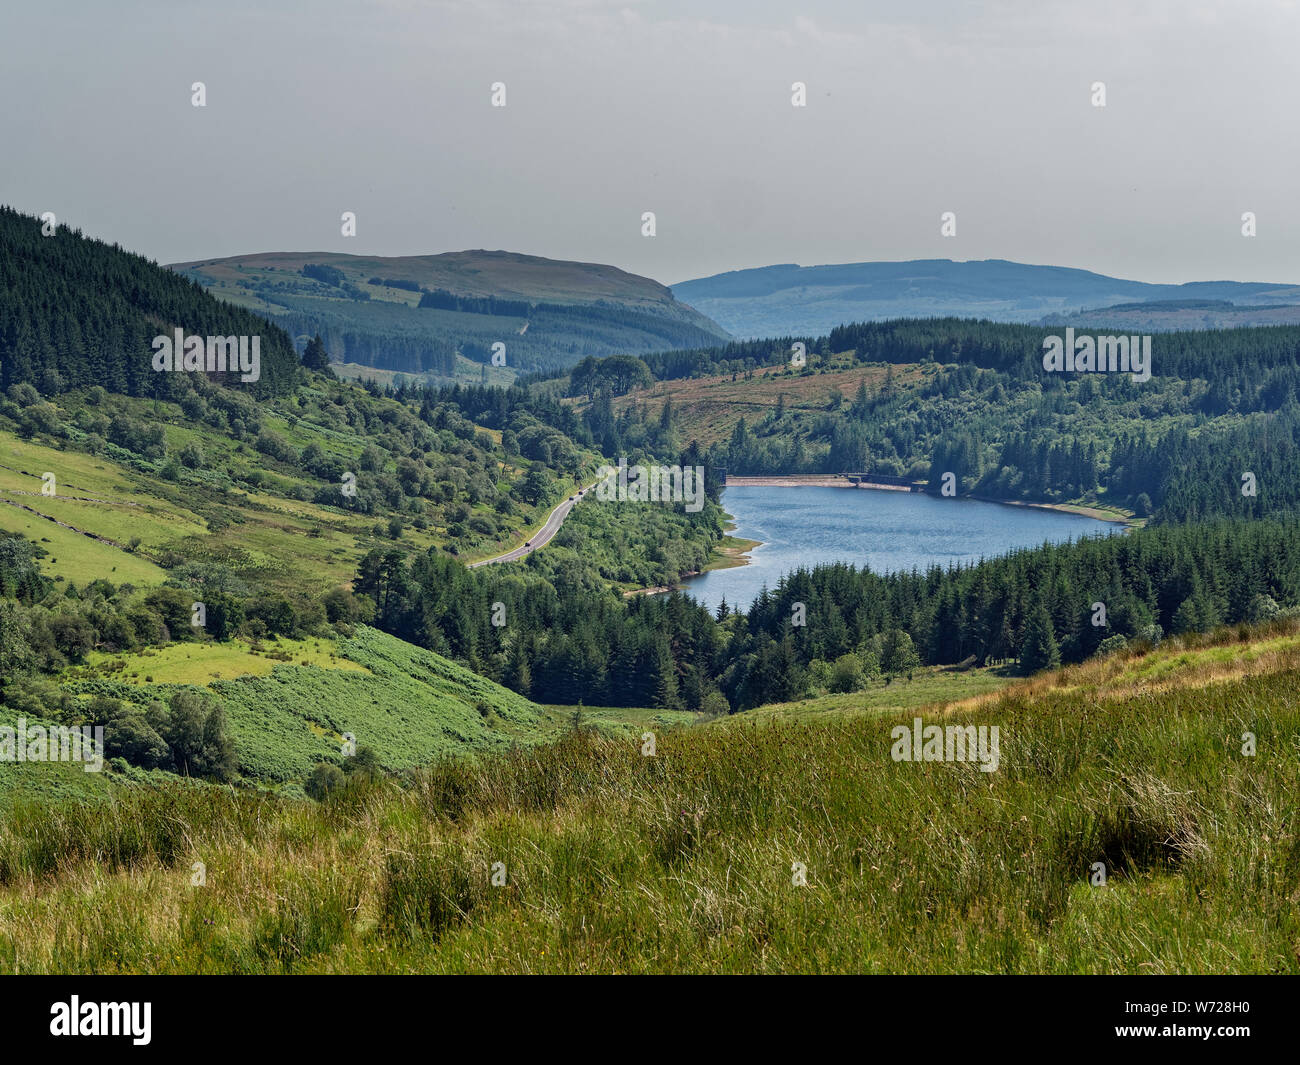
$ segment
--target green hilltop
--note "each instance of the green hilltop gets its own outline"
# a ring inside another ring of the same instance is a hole
[[[717,343],[728,338],[726,331],[673,296],[670,290],[654,281],[605,265],[554,260],[504,251],[475,250],[422,256],[387,257],[318,252],[273,252],[173,264],[172,269],[230,303],[257,311],[298,337],[321,334],[348,376],[366,377],[370,369],[435,381],[478,380],[480,376],[563,368],[589,356],[647,352]],[[493,363],[494,344],[504,344],[505,367]]]

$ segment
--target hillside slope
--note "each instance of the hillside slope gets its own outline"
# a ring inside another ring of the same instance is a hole
[[[573,731],[555,743],[477,761],[440,764],[402,788],[384,783],[353,789],[323,806],[183,789],[123,794],[112,807],[27,805],[0,827],[0,965],[13,972],[700,972],[1293,973],[1300,972],[1297,840],[1295,654],[1253,650],[1295,635],[1264,630],[1218,645],[1238,670],[1213,685],[1165,686],[1140,679],[1178,670],[1184,646],[1120,660],[1111,679],[1130,675],[1127,687],[1015,686],[977,706],[726,722],[662,733],[654,757],[643,755],[639,736],[608,740]],[[986,773],[971,761],[895,761],[895,728],[929,724],[998,728],[998,768]],[[204,861],[208,885],[190,888],[189,868]]]
[[[352,386],[323,381],[278,405],[230,406],[231,397],[217,389],[174,403],[72,392],[22,409],[0,400],[0,531],[17,533],[44,546],[43,573],[80,584],[99,578],[140,585],[162,583],[168,570],[189,563],[217,564],[233,575],[288,592],[319,594],[350,579],[362,554],[379,543],[419,551],[435,544],[470,558],[498,553],[519,544],[574,484],[593,457],[571,450],[553,452],[559,484],[547,479],[556,498],[531,498],[524,489],[528,460],[501,447],[500,437],[448,412],[437,432],[396,401],[371,396]],[[340,493],[343,473],[356,477],[354,496]],[[53,474],[54,495],[42,493],[45,473]],[[228,426],[239,421],[238,436]]]
[[[259,364],[256,374],[219,373],[212,378],[261,398],[285,393],[296,380],[298,361],[288,335],[259,316],[219,300],[144,257],[62,227],[45,236],[41,220],[0,205],[0,391],[25,383],[46,394],[96,385],[130,395],[165,396],[174,394],[178,374],[155,370],[153,339],[179,330],[186,335],[259,338]]]
[[[1100,505],[1166,521],[1271,514],[1300,504],[1294,457],[1300,435],[1300,411],[1292,398],[1300,387],[1300,327],[1168,331],[1149,338],[1144,372],[1052,372],[1044,368],[1045,339],[1054,327],[960,319],[913,319],[837,326],[828,335],[736,342],[717,348],[646,356],[654,381],[599,403],[579,373],[563,387],[608,452],[667,421],[675,433],[709,446],[708,461],[740,476],[866,471],[873,475],[926,481],[935,492],[945,471],[955,475],[958,493],[1038,503]],[[1242,491],[1242,471],[1251,471],[1270,498]],[[791,365],[795,342],[807,348],[803,365]],[[604,363],[597,362],[587,378],[601,381]]]
[[[259,656],[245,654],[243,663],[227,657],[226,680],[190,675],[190,682],[214,692],[223,706],[234,739],[241,775],[248,781],[271,785],[303,781],[318,762],[342,762],[341,745],[345,732],[376,753],[379,766],[391,771],[411,769],[445,756],[479,753],[543,739],[552,729],[541,707],[435,654],[362,625],[350,638],[311,641],[325,653],[306,658],[306,641],[278,641],[263,647],[266,670],[254,672]],[[168,675],[178,664],[152,666],[158,655],[126,657],[128,668],[150,671],[149,683],[141,684],[118,678],[112,659],[101,657],[99,664],[66,671],[61,689],[79,699],[103,695],[145,707],[151,700],[167,700],[178,685]],[[199,659],[214,645],[191,645],[185,653]],[[267,658],[277,653],[288,662]]]
[[[1300,302],[1252,305],[1222,300],[1175,299],[1120,304],[1108,307],[1092,308],[1068,314],[1049,315],[1042,319],[1042,325],[1073,326],[1083,332],[1089,327],[1108,332],[1139,334],[1185,330],[1216,330],[1260,326],[1300,324]]]
[[[457,377],[456,353],[489,366],[495,342],[505,344],[506,367],[521,371],[561,368],[590,355],[643,352],[716,343],[728,334],[655,281],[604,265],[553,260],[503,251],[474,250],[423,256],[387,257],[318,252],[257,254],[174,264],[172,268],[228,301],[267,315],[296,336],[320,333],[338,362],[442,379]]]
[[[1219,325],[1279,324],[1297,319],[1265,305],[1300,307],[1300,286],[1223,281],[1180,284],[1154,284],[1118,279],[1084,270],[992,260],[962,262],[939,259],[896,262],[870,262],[806,267],[790,264],[735,271],[674,284],[671,291],[740,338],[825,332],[842,323],[912,317],[967,317],[1023,323],[1126,302],[1197,300],[1230,301],[1244,308],[1261,307],[1260,311],[1242,310]],[[1199,328],[1204,313],[1186,310],[1162,328]],[[1168,315],[1151,314],[1150,321],[1158,324]]]

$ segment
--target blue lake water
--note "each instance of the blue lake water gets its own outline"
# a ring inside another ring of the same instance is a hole
[[[1035,508],[967,500],[937,498],[920,493],[827,487],[742,487],[724,488],[721,503],[734,518],[736,537],[762,541],[750,554],[749,565],[706,573],[683,583],[683,590],[714,610],[724,597],[731,606],[749,607],[764,585],[773,590],[782,576],[802,566],[844,561],[882,573],[974,562],[1019,548],[1107,534],[1121,527],[1072,514]]]

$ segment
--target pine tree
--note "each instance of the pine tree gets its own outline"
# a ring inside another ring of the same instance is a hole
[[[678,704],[678,689],[674,662],[666,638],[655,641],[653,655],[655,675],[654,705],[663,708],[676,708]]]
[[[330,359],[320,335],[316,334],[308,343],[302,356],[302,364],[305,369],[320,372],[330,371]]]
[[[1027,621],[1024,639],[1020,651],[1020,661],[1022,670],[1027,674],[1032,674],[1045,669],[1053,669],[1060,665],[1059,647],[1052,629],[1050,618],[1045,606],[1041,603],[1031,612]]]
[[[865,420],[868,414],[869,402],[869,398],[866,386],[866,381],[864,377],[860,381],[853,405],[852,412],[855,418],[859,420]]]

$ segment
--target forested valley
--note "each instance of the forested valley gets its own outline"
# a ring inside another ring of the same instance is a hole
[[[1052,329],[959,320],[920,320],[844,326],[821,338],[783,338],[633,359],[589,360],[552,385],[579,400],[593,440],[608,454],[665,422],[665,407],[683,435],[708,437],[707,462],[737,475],[859,472],[926,482],[927,491],[939,493],[944,474],[952,473],[957,494],[1022,501],[1099,503],[1159,521],[1271,516],[1300,505],[1300,479],[1293,474],[1300,456],[1300,328],[1280,327],[1157,334],[1153,339],[1153,376],[1141,383],[1125,373],[1053,374],[1042,368],[1042,342]],[[780,393],[776,403],[758,408],[743,392],[724,388],[727,380],[757,382]],[[848,396],[829,382],[856,376],[861,378]],[[805,366],[789,364],[796,343],[807,349]],[[675,386],[660,400],[652,382]],[[1252,474],[1249,494],[1242,491],[1245,474]]]

